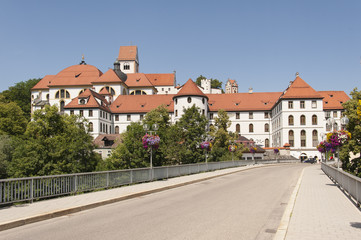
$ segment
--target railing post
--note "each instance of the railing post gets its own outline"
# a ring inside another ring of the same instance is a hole
[[[77,175],[75,175],[74,178],[74,191],[76,194],[77,190]]]
[[[167,165],[166,170],[166,177],[168,180],[169,176],[169,167]]]
[[[133,171],[131,168],[130,173],[130,182],[132,185],[133,181]]]
[[[33,183],[33,179],[31,179],[30,188],[30,198],[32,204],[33,202],[33,198],[34,194],[33,190],[34,191]]]
[[[107,172],[107,175],[106,179],[107,181],[106,186],[108,189],[109,185],[109,172]]]

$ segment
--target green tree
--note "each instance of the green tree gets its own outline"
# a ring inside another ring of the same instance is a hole
[[[223,93],[222,85],[223,83],[217,79],[210,78],[212,79],[210,79],[211,81],[211,88],[220,89],[222,90]],[[204,79],[208,79],[205,76],[201,75],[196,79],[196,84],[199,86],[201,86],[201,80]]]
[[[199,109],[194,104],[192,107],[184,110],[184,113],[180,119],[176,124],[181,130],[181,142],[179,150],[181,157],[181,163],[185,164],[189,163],[193,163],[200,162],[204,161],[204,156],[202,151],[199,146],[204,139],[206,132],[207,120],[205,116],[201,114]]]
[[[92,138],[87,131],[87,123],[84,119],[77,115],[59,115],[57,106],[46,106],[45,109],[36,111],[33,115],[33,120],[28,125],[24,136],[24,140],[19,143],[14,150],[13,157],[9,167],[9,173],[11,177],[19,177],[36,176],[60,174],[86,172],[93,171],[100,160],[100,156],[94,152],[94,146],[92,142]]]
[[[361,121],[357,114],[357,110],[358,104],[361,99],[361,91],[357,91],[357,87],[350,93],[351,99],[343,104],[345,110],[344,114],[349,118],[349,122],[345,128],[351,133],[351,138],[341,149],[340,153],[340,157],[343,163],[343,169],[348,171],[354,173],[360,177],[361,177],[361,158],[350,160],[349,152],[353,152],[355,154],[359,154],[361,151]]]
[[[228,149],[229,144],[229,140],[231,140],[231,137],[227,131],[227,129],[230,125],[231,123],[229,119],[229,117],[226,111],[222,109],[217,112],[217,117],[215,117],[215,127],[211,129],[211,135],[214,136],[213,147],[211,153],[211,161],[224,161],[229,160],[231,159],[231,155]]]
[[[0,134],[4,134],[13,136],[17,135],[21,135],[25,132],[27,124],[27,120],[24,115],[22,110],[21,109],[17,104],[13,102],[7,103],[0,102]]]
[[[24,116],[29,120],[30,120],[31,110],[31,88],[33,88],[41,79],[39,78],[35,78],[37,79],[29,79],[28,81],[16,83],[14,86],[9,87],[9,89],[2,92],[3,97],[2,101],[10,102],[14,102],[21,108],[24,113]]]
[[[127,127],[127,131],[123,133],[121,137],[122,141],[112,152],[111,156],[105,160],[105,168],[109,170],[124,169],[136,168],[149,167],[149,154],[146,149],[144,149],[142,142],[142,138],[145,134],[143,127],[139,122],[133,122]]]
[[[8,172],[8,167],[11,161],[12,157],[13,148],[14,148],[13,140],[10,136],[4,135],[0,135],[0,179],[4,179],[8,177],[7,170]]]

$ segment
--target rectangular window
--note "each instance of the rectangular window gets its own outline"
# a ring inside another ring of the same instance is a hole
[[[206,110],[202,109],[202,115],[205,115],[205,111]]]
[[[178,117],[178,110],[175,111],[175,116]]]
[[[306,147],[306,140],[301,140],[301,147]]]
[[[83,116],[83,110],[80,110],[79,113],[80,116]]]
[[[210,113],[210,119],[213,119],[213,113]]]
[[[326,119],[330,118],[331,114],[331,113],[332,112],[329,111],[325,112],[325,115]]]
[[[142,114],[140,114],[140,121],[142,121],[144,117],[144,115]]]
[[[290,147],[294,147],[294,140],[289,140]]]
[[[127,121],[131,121],[131,115],[127,115]]]
[[[103,112],[101,110],[100,112],[100,118],[104,117],[103,116]]]
[[[317,102],[316,101],[312,101],[312,108],[317,108]]]
[[[264,112],[264,118],[267,119],[269,118],[269,113],[268,112]]]
[[[253,112],[249,112],[249,119],[253,119]]]
[[[305,108],[305,101],[300,101],[300,108],[303,109]]]
[[[240,113],[236,113],[236,119],[240,119]]]
[[[288,101],[288,107],[289,109],[293,109],[293,101]]]
[[[94,116],[93,115],[93,111],[91,110],[89,110],[88,115],[90,117]]]
[[[337,115],[338,117],[337,111],[333,111],[333,117],[336,118],[337,118]]]
[[[115,121],[119,121],[119,115],[115,115]]]
[[[74,110],[70,110],[70,115],[73,115],[74,114]]]

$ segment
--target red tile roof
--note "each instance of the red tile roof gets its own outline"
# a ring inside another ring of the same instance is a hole
[[[149,80],[154,86],[174,86],[174,80],[175,76],[174,73],[170,73],[172,74],[145,74],[146,76]]]
[[[344,103],[351,99],[347,95],[344,91],[319,91],[319,92],[323,98],[323,109],[326,110],[332,110],[334,109],[336,110],[345,109],[342,107],[342,103]]]
[[[107,87],[103,87],[101,91],[98,93],[101,95],[110,95],[111,97],[111,95],[107,89],[105,88]]]
[[[65,109],[76,109],[95,108],[99,108],[105,111],[110,112],[109,104],[107,100],[101,95],[89,89],[87,89],[77,97],[73,99],[72,100],[72,101],[65,106]],[[87,103],[85,104],[79,104],[79,98],[87,98]]]
[[[118,60],[137,60],[137,46],[120,46],[118,58]]]
[[[192,79],[189,79],[181,88],[179,92],[175,95],[176,97],[181,96],[200,96],[207,97],[199,88],[196,84]]]
[[[91,65],[73,65],[61,71],[56,75],[54,77],[51,81],[49,85],[50,86],[91,86],[93,81],[97,80],[102,74],[100,70],[95,67]]]
[[[98,78],[91,83],[122,83],[122,81],[114,71],[113,69],[110,69]]]
[[[268,92],[266,93],[243,93],[221,94],[207,94],[209,101],[208,100],[209,106],[209,110],[215,112],[223,108],[226,111],[267,111],[271,110],[274,105],[282,94],[281,92]]]
[[[319,99],[323,97],[309,85],[302,79],[298,76],[296,78],[291,84],[285,91],[283,95],[280,97],[283,99],[293,99],[297,98],[302,99],[308,98]]]
[[[41,79],[32,89],[33,90],[39,90],[46,89],[50,88],[47,86],[50,84],[52,79],[53,79],[55,75],[47,75]]]
[[[234,80],[229,79],[228,81],[229,81],[232,86],[238,86],[237,82]]]
[[[121,142],[121,138],[120,134],[99,134],[93,141],[93,142],[97,147],[98,148],[106,148],[106,147],[110,148],[114,148]],[[103,139],[104,141],[105,139],[109,140],[114,141],[114,144],[111,146],[106,146],[105,147]]]
[[[149,80],[146,75],[147,74],[141,73],[130,73],[132,74],[127,74],[128,78],[127,77],[126,85],[129,87],[149,87],[154,85],[149,81]]]
[[[174,112],[174,105],[172,99],[174,95],[120,95],[112,104],[110,108],[113,113],[146,113],[157,107],[161,105],[165,105],[169,112]]]

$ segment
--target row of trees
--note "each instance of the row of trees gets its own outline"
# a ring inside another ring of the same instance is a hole
[[[132,168],[149,167],[150,152],[143,147],[142,138],[146,133],[142,125],[147,124],[150,126],[156,123],[160,126],[157,132],[161,140],[157,151],[153,152],[153,165],[157,166],[196,163],[205,161],[205,150],[200,148],[200,143],[208,137],[213,137],[213,146],[211,150],[208,154],[209,161],[220,161],[232,159],[231,154],[228,150],[229,141],[235,137],[226,130],[230,123],[227,113],[223,110],[219,111],[218,115],[215,119],[215,126],[207,131],[207,120],[205,116],[201,114],[198,108],[194,106],[185,110],[180,120],[174,124],[171,124],[168,111],[164,106],[160,106],[145,115],[142,123],[138,122],[134,122],[129,125],[126,132],[122,134],[121,139],[122,142],[116,147],[109,158],[102,162],[98,170],[125,169]],[[239,146],[234,159],[239,159],[242,155],[243,146]]]

